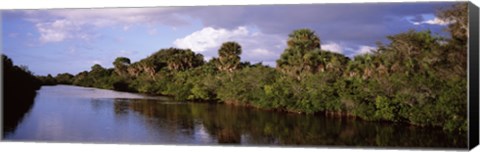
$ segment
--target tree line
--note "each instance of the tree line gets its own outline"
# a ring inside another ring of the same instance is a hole
[[[21,66],[15,65],[13,61],[8,57],[2,53],[2,65],[3,67],[2,72],[3,79],[2,83],[3,87],[3,100],[2,98],[3,106],[3,136],[7,132],[13,131],[16,127],[20,119],[22,119],[26,112],[32,107],[36,93],[36,90],[40,89],[42,82],[34,76],[32,72],[25,66]]]
[[[370,53],[358,55],[351,59],[341,54],[321,49],[321,40],[311,29],[298,29],[288,35],[287,47],[276,62],[276,68],[271,68],[260,63],[254,64],[241,61],[242,48],[240,44],[232,41],[223,43],[218,51],[218,57],[205,62],[203,55],[187,49],[171,48],[162,49],[139,61],[133,63],[126,57],[117,57],[113,63],[114,68],[105,68],[98,64],[93,65],[90,71],[84,71],[74,75],[65,73],[54,76],[38,76],[44,85],[67,84],[149,94],[171,96],[180,101],[207,101],[246,106],[270,110],[312,114],[313,113],[324,113],[330,115],[347,115],[373,121],[384,121],[403,122],[423,126],[439,126],[451,131],[467,131],[467,125],[467,28],[467,3],[459,3],[449,8],[441,9],[436,16],[450,23],[446,30],[451,34],[446,37],[436,35],[427,30],[423,31],[408,31],[387,37],[389,42],[385,44],[377,43],[377,49]]]

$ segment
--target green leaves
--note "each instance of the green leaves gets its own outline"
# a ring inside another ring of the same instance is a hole
[[[306,75],[325,71],[338,73],[336,74],[341,75],[344,67],[349,59],[341,54],[331,52],[327,51],[321,50],[320,44],[320,40],[315,34],[315,32],[308,29],[300,29],[292,32],[289,36],[288,42],[288,46],[277,61],[277,68],[283,73],[295,78],[299,81]]]
[[[240,59],[240,55],[242,52],[241,46],[238,43],[234,42],[224,42],[218,51],[219,57],[216,63],[219,70],[222,71],[232,72],[237,69],[240,63],[241,57]]]
[[[381,96],[377,96],[375,103],[376,109],[375,116],[378,118],[391,121],[395,121],[396,113],[397,115],[398,111],[396,105],[392,101],[385,97]]]
[[[315,32],[309,29],[298,29],[289,34],[289,38],[287,42],[288,48],[293,48],[297,49],[301,51],[301,54],[304,54],[309,51],[316,49],[321,49],[320,43],[320,39],[315,35]]]
[[[310,72],[315,70],[318,64],[320,44],[320,39],[316,36],[314,32],[308,29],[300,29],[292,32],[289,37],[287,44],[288,46],[277,61],[277,66],[282,72],[287,74],[300,80],[300,74],[308,71]]]

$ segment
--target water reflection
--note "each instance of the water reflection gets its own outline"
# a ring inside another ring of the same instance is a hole
[[[10,95],[9,97],[5,97],[3,103],[3,131],[3,135],[4,137],[9,134],[13,133],[18,125],[28,113],[33,106],[34,104],[34,99],[36,95],[36,91],[32,93],[25,93],[22,95]]]
[[[266,145],[278,144],[281,145],[312,145],[365,146],[400,147],[466,147],[466,136],[457,134],[449,135],[437,128],[422,128],[401,124],[397,124],[373,122],[367,122],[350,118],[331,118],[322,116],[302,115],[264,111],[260,110],[223,105],[200,103],[176,104],[171,104],[148,100],[140,100],[136,99],[128,103],[130,110],[137,112],[144,116],[157,119],[157,121],[149,122],[149,126],[153,128],[160,128],[167,127],[170,131],[181,133],[185,135],[193,136],[195,131],[195,123],[205,128],[206,133],[218,143],[241,144]]]
[[[84,142],[107,143],[189,144],[227,144],[260,145],[317,146],[352,146],[411,147],[426,147],[459,148],[466,147],[467,138],[465,134],[449,134],[437,128],[423,128],[400,124],[369,122],[348,118],[334,118],[322,116],[304,115],[266,111],[255,109],[216,104],[175,102],[165,98],[156,98],[150,97],[144,98],[140,95],[114,92],[105,90],[68,86],[43,87],[35,99],[35,105],[13,133],[6,135],[5,140],[24,141]]]
[[[129,111],[130,107],[129,109],[129,103],[128,105],[129,101],[126,99],[114,99],[114,111],[116,115],[127,115]]]

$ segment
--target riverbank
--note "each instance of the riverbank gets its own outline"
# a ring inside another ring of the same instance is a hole
[[[18,66],[14,64],[12,60],[6,56],[2,54],[3,72],[2,71],[3,81],[3,94],[3,116],[3,136],[5,133],[13,131],[22,119],[26,113],[30,110],[34,103],[34,99],[36,95],[36,91],[40,89],[42,83],[26,69]]]
[[[179,104],[172,100],[165,100],[149,98],[138,98],[139,94],[131,94],[128,99],[124,96],[129,93],[84,87],[60,85],[56,86],[45,86],[40,89],[35,100],[35,105],[14,132],[8,135],[4,140],[11,141],[62,142],[76,143],[145,144],[161,144],[216,145],[269,146],[333,146],[378,147],[440,148],[455,149],[464,148],[468,140],[465,135],[442,131],[441,128],[418,127],[402,124],[375,122],[346,118],[336,118],[314,114],[302,115],[296,113],[276,112],[217,103],[184,102]]]
[[[217,104],[235,107],[244,108],[251,108],[268,112],[279,113],[286,113],[298,115],[308,115],[333,118],[344,119],[344,118],[372,122],[390,124],[394,124],[406,126],[410,126],[430,128],[442,128],[442,126],[437,126],[420,124],[416,124],[406,121],[397,121],[379,120],[365,119],[350,112],[328,111],[320,111],[309,113],[302,111],[290,111],[286,109],[274,108],[264,108],[257,106],[249,104],[237,104],[241,102],[235,101],[223,101],[216,99],[218,100],[191,100],[175,101],[178,102],[201,103]],[[175,100],[175,96],[171,95],[154,94],[142,93],[131,91],[130,92],[126,91],[121,91],[119,92],[132,93],[141,94],[149,99],[153,99],[166,97],[170,100]],[[451,133],[466,134],[466,131],[458,131],[444,130]],[[87,88],[103,89],[110,91],[120,91],[118,90],[111,90],[102,88],[88,87]],[[86,87],[84,86],[77,86],[79,87]],[[56,86],[54,85],[47,85],[50,86]],[[71,85],[76,86],[78,85]],[[149,98],[152,97],[154,98]]]

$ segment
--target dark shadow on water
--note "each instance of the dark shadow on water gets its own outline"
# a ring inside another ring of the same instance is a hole
[[[249,108],[239,107],[217,104],[199,103],[177,104],[164,104],[160,102],[145,100],[136,100],[127,103],[123,102],[118,102],[119,106],[130,109],[144,116],[161,120],[150,122],[151,128],[159,128],[167,126],[173,132],[180,130],[187,130],[185,135],[193,134],[195,131],[194,124],[199,123],[204,127],[210,138],[219,144],[264,145],[297,146],[333,146],[388,147],[405,148],[409,147],[413,148],[417,147],[444,148],[465,148],[467,143],[467,138],[465,134],[460,134],[444,132],[441,128],[418,127],[404,124],[372,122],[363,121],[358,119],[308,115],[303,115],[275,112],[270,112]]]
[[[36,92],[32,92],[30,93],[24,93],[20,94],[16,93],[5,94],[3,102],[3,139],[7,135],[14,132],[19,123],[22,121],[25,116],[32,108],[34,104],[34,100],[36,95]],[[5,93],[9,92],[6,89]]]
[[[32,108],[36,94],[36,90],[40,89],[41,83],[34,75],[25,68],[14,65],[12,60],[6,56],[2,54],[2,61],[3,65],[2,72],[3,80],[1,80],[3,86],[2,90],[3,90],[3,130],[3,138],[8,134],[14,131],[16,127],[22,119],[27,112]]]

